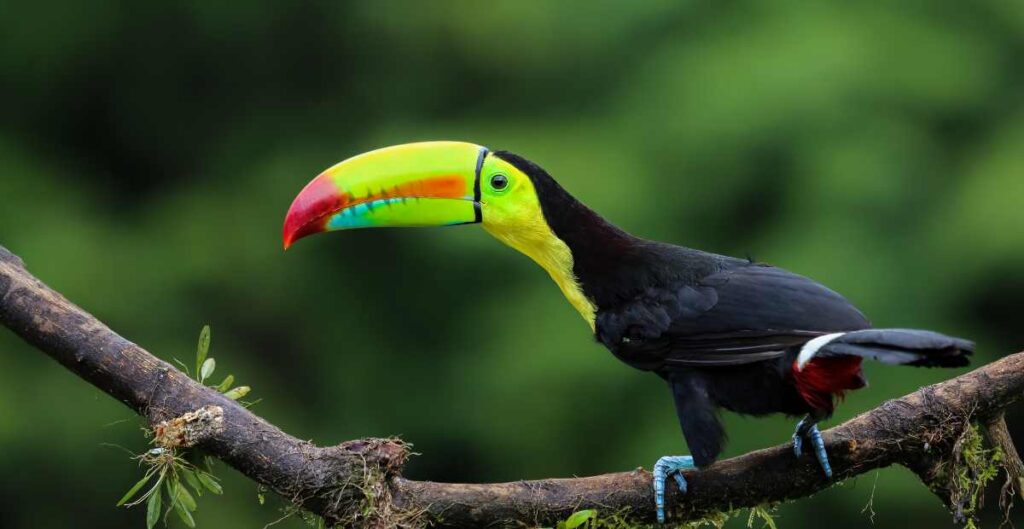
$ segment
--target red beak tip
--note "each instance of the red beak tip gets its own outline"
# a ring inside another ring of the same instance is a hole
[[[283,248],[286,252],[293,243],[293,238],[286,228],[282,236]]]
[[[295,231],[293,230],[291,231],[286,231],[283,235],[283,248],[286,252],[301,236],[301,235],[297,237]]]
[[[321,174],[307,185],[293,201],[285,217],[283,233],[283,246],[286,251],[297,241],[309,235],[325,231],[324,224],[329,216],[340,209],[344,205],[346,198],[339,190],[338,186],[329,179],[325,174]]]

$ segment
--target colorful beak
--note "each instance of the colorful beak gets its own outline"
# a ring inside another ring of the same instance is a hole
[[[481,221],[479,194],[479,172],[488,149],[474,144],[459,142],[422,142],[382,148],[343,161],[326,170],[310,182],[294,200],[285,218],[283,240],[285,249],[303,237],[320,232],[371,227],[439,226],[477,223]]]

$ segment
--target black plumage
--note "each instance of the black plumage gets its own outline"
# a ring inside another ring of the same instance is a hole
[[[832,414],[835,395],[865,385],[859,364],[862,357],[889,363],[928,366],[964,366],[974,344],[928,331],[873,329],[865,316],[842,296],[812,280],[772,266],[635,237],[609,223],[574,198],[538,166],[515,154],[499,151],[494,153],[527,174],[535,186],[546,222],[572,252],[574,274],[584,294],[596,306],[595,335],[617,358],[636,368],[655,372],[671,386],[680,424],[697,466],[709,465],[720,453],[725,436],[716,411],[720,408],[751,415],[778,413],[820,420]],[[807,369],[796,370],[794,365],[801,348],[814,338],[839,332],[849,332],[823,345]]]

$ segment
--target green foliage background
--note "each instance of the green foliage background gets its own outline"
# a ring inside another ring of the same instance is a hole
[[[589,474],[648,466],[661,454],[686,453],[666,390],[656,377],[628,369],[599,346],[541,269],[474,228],[353,232],[317,237],[281,253],[280,226],[290,200],[319,170],[350,155],[383,145],[430,139],[461,139],[518,152],[540,163],[582,200],[626,229],[641,235],[777,264],[820,280],[848,296],[880,325],[932,328],[978,340],[980,364],[1021,348],[1024,287],[1024,3],[999,0],[968,2],[411,2],[65,2],[5,2],[0,19],[0,161],[0,242],[24,258],[34,273],[134,341],[165,358],[190,359],[200,325],[212,324],[216,359],[264,399],[254,410],[296,436],[327,444],[363,436],[403,435],[421,454],[407,467],[410,478],[485,481]],[[0,333],[0,525],[7,527],[143,527],[144,511],[117,510],[113,504],[140,474],[123,452],[102,443],[144,448],[137,421],[127,410],[5,332]],[[863,508],[874,488],[875,527],[951,526],[941,506],[906,470],[890,468],[781,509],[780,527],[869,527]],[[200,499],[199,527],[260,527],[278,517],[279,503],[257,504],[255,485],[223,467],[225,496]],[[871,388],[849,396],[837,421],[957,372],[870,367]],[[793,425],[786,418],[748,419],[728,415],[729,456],[786,441]],[[1017,436],[1024,434],[1024,414],[1010,417]]]

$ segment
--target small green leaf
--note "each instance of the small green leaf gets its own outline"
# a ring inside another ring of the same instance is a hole
[[[215,477],[205,472],[197,471],[196,475],[201,483],[211,492],[219,495],[223,493],[222,486],[217,482]]]
[[[224,396],[232,400],[237,400],[245,396],[250,392],[251,388],[248,386],[238,386],[224,393]]]
[[[181,469],[181,472],[184,476],[187,483],[195,490],[197,494],[201,496],[202,494],[203,487],[197,475],[199,471],[195,471],[188,469]]]
[[[216,388],[219,392],[224,393],[230,389],[234,382],[234,376],[230,373]]]
[[[187,488],[182,484],[179,481],[176,487],[178,503],[181,503],[189,512],[197,510],[197,505],[193,496],[189,493]]]
[[[195,528],[195,521],[191,514],[190,510],[185,502],[191,499],[184,487],[176,477],[169,477],[166,481],[166,487],[168,494],[171,507],[188,527]],[[194,506],[194,499],[192,503]]]
[[[190,511],[183,506],[181,502],[174,502],[173,505],[175,511],[181,519],[185,525],[191,528],[195,528],[195,521]]]
[[[201,367],[207,358],[211,339],[211,330],[209,325],[204,325],[201,331],[197,347],[196,364],[196,374],[200,373]]]
[[[149,472],[132,487],[118,502],[116,506],[120,507],[130,500],[152,477],[154,473]]]
[[[199,381],[202,383],[213,374],[216,366],[216,362],[214,358],[211,357],[206,359],[201,366],[199,373],[200,373],[200,377]]]
[[[582,510],[574,513],[565,521],[564,525],[566,529],[577,529],[596,517],[596,510]]]
[[[151,494],[147,502],[147,512],[146,521],[147,529],[153,529],[158,521],[160,517],[162,505],[162,489],[158,487]]]
[[[182,371],[190,376],[192,376],[190,372],[189,367],[182,362],[176,358],[172,358],[173,362],[174,362],[181,367]]]

